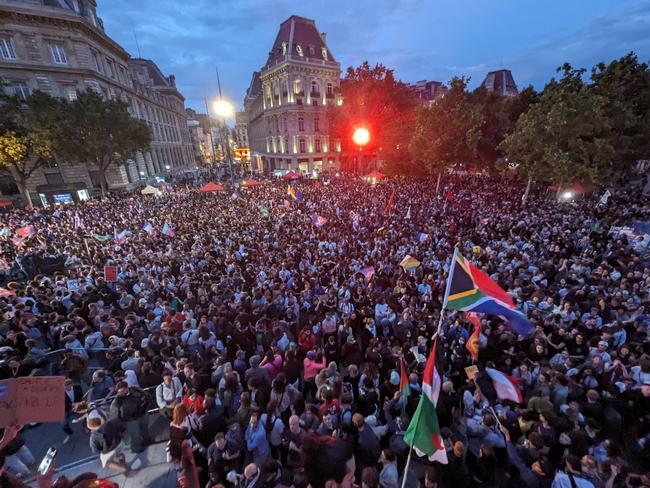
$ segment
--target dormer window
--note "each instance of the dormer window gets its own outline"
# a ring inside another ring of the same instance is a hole
[[[298,55],[302,57],[303,56],[304,56],[303,50],[301,45],[300,44],[296,44],[296,50]]]
[[[312,45],[310,45],[309,48],[309,55],[313,57],[315,54],[315,47]]]
[[[323,59],[327,60],[328,58],[328,52],[326,47],[322,47],[321,50],[321,52]]]
[[[287,44],[286,42],[282,42],[282,54],[285,55],[287,54]]]

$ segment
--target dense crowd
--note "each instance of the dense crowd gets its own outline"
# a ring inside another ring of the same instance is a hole
[[[446,313],[441,330],[443,385],[436,409],[449,463],[445,465],[414,456],[406,486],[447,487],[606,487],[649,486],[650,452],[650,265],[644,239],[612,234],[609,229],[650,219],[650,205],[634,192],[613,191],[606,205],[589,198],[560,202],[540,188],[522,205],[522,185],[500,177],[447,175],[438,193],[435,180],[389,179],[376,183],[345,177],[296,184],[298,199],[287,195],[286,182],[233,193],[206,194],[184,189],[159,196],[114,197],[61,208],[9,212],[0,216],[4,285],[0,306],[0,379],[50,372],[67,376],[66,416],[61,437],[72,435],[71,419],[84,414],[90,445],[104,466],[129,475],[124,449],[140,452],[152,440],[147,421],[154,414],[169,418],[167,460],[181,471],[194,462],[204,486],[286,487],[400,487],[409,448],[402,439],[421,392],[422,372],[440,316],[450,258],[456,246],[505,290],[536,327],[531,337],[517,337],[500,317],[482,316],[477,376],[470,381],[463,368],[474,364],[465,345],[473,329],[462,313]],[[7,428],[0,445],[1,486],[18,486],[34,461],[17,428]],[[523,403],[499,400],[483,369],[493,367],[519,379]],[[401,360],[409,373],[410,396],[403,400],[399,390]],[[117,266],[117,283],[104,281],[105,265]],[[398,265],[407,254],[421,262],[408,270]],[[34,226],[23,241],[11,240],[17,229]],[[191,444],[192,460],[182,453]]]

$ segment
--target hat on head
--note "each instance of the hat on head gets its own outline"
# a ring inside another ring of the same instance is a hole
[[[390,383],[393,385],[399,385],[400,383],[400,376],[396,371],[392,371],[390,375]]]

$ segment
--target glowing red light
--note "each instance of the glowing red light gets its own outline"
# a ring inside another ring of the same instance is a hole
[[[354,132],[353,136],[353,140],[356,145],[363,146],[367,144],[370,140],[370,136],[369,131],[365,128],[357,128]]]

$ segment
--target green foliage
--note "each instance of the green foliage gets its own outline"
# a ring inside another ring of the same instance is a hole
[[[340,91],[343,101],[341,106],[331,105],[328,111],[329,128],[331,140],[340,139],[343,153],[351,153],[357,149],[352,140],[353,131],[359,127],[366,127],[370,133],[370,143],[364,148],[365,152],[378,154],[389,166],[399,164],[410,159],[407,149],[409,138],[414,126],[414,120],[416,101],[413,95],[406,85],[394,78],[393,71],[380,64],[371,67],[367,61],[356,68],[349,67],[340,84]]]
[[[128,104],[119,100],[106,100],[99,94],[92,90],[88,90],[79,93],[76,100],[67,104],[67,114],[64,131],[60,143],[60,153],[71,160],[89,164],[96,163],[101,176],[102,192],[106,191],[106,172],[113,165],[126,164],[129,159],[133,158],[136,152],[148,150],[151,142],[151,133],[149,127],[144,121],[132,118],[128,111]]]
[[[14,179],[27,204],[31,206],[31,201],[27,188],[27,181],[36,170],[47,161],[55,158],[57,147],[61,134],[62,122],[64,114],[61,101],[42,92],[37,91],[24,101],[17,97],[0,92],[0,104],[2,108],[0,116],[0,169],[10,174]]]
[[[508,162],[517,164],[519,172],[534,179],[551,179],[560,184],[566,184],[576,180],[597,183],[608,175],[615,152],[611,142],[612,133],[610,121],[605,110],[607,99],[594,93],[582,80],[583,70],[576,70],[567,64],[563,66],[563,77],[558,81],[552,80],[545,88],[538,103],[534,105],[518,119],[514,131],[506,137],[499,147],[507,156]]]
[[[415,128],[410,144],[410,151],[414,159],[420,163],[428,173],[437,173],[457,163],[473,162],[477,155],[478,144],[481,137],[481,126],[483,122],[483,117],[478,106],[472,103],[466,90],[467,82],[466,78],[452,78],[449,91],[436,99],[428,106],[420,108],[417,112]]]

